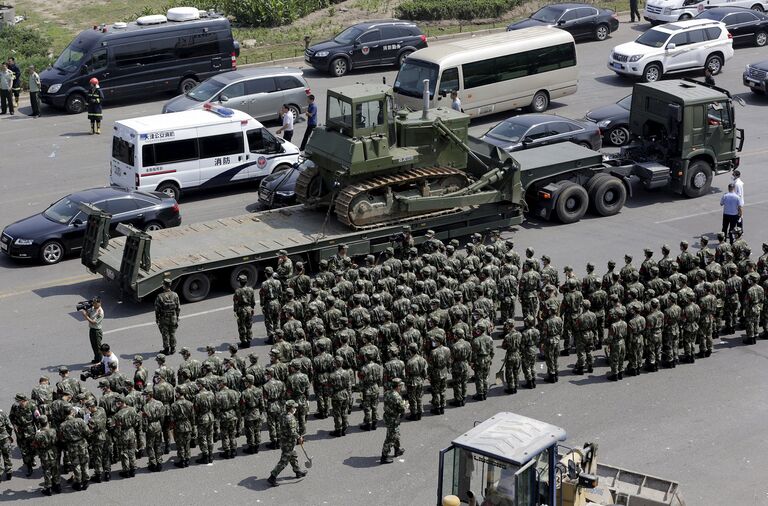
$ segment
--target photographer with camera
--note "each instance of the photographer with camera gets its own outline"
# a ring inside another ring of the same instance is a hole
[[[86,369],[80,376],[80,380],[84,382],[89,378],[99,378],[112,375],[113,369],[117,372],[119,365],[119,361],[117,356],[112,352],[109,344],[105,343],[100,345],[100,362]]]
[[[104,318],[104,311],[103,311],[100,297],[96,296],[90,300],[81,302],[77,304],[76,309],[82,313],[89,326],[89,338],[93,354],[92,364],[96,364],[102,361],[102,356],[100,351],[103,334],[102,329],[102,322]]]

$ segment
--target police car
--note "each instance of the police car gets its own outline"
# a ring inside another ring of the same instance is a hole
[[[125,188],[161,192],[178,200],[183,192],[194,189],[204,189],[256,180],[272,173],[288,169],[298,161],[299,149],[291,143],[274,136],[260,122],[243,112],[206,103],[204,109],[149,116],[117,121],[114,128],[110,174],[111,185]]]

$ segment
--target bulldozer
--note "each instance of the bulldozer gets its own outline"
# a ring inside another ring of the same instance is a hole
[[[437,506],[609,506],[685,506],[677,482],[601,463],[597,461],[598,447],[596,443],[587,443],[581,448],[569,448],[561,443],[567,439],[565,430],[554,425],[510,412],[500,412],[453,440],[450,447],[440,451]]]
[[[354,229],[362,229],[406,221],[412,218],[445,211],[462,206],[488,203],[490,194],[494,194],[493,201],[508,199],[517,203],[520,198],[498,190],[515,187],[514,183],[489,186],[501,182],[503,173],[514,166],[513,160],[499,152],[493,154],[497,163],[492,167],[483,161],[468,144],[469,115],[445,108],[428,109],[428,90],[423,111],[395,111],[392,88],[384,84],[356,84],[328,90],[325,126],[315,129],[305,150],[308,163],[296,180],[296,195],[299,202],[309,207],[329,207],[340,222]],[[480,151],[493,149],[489,145],[479,147]]]

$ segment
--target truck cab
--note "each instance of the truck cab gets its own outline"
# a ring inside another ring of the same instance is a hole
[[[639,161],[655,161],[670,168],[669,183],[673,190],[691,197],[695,197],[708,193],[713,176],[737,168],[744,137],[743,130],[735,127],[735,114],[732,96],[727,90],[689,79],[681,79],[634,85],[630,115],[630,131],[635,141],[622,150],[622,156]]]

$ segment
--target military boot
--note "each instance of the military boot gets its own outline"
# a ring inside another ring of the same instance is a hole
[[[573,371],[574,374],[577,375],[583,375],[584,373],[584,368],[582,367],[575,367]]]
[[[526,388],[531,389],[535,388],[534,387],[533,384],[533,380],[531,379],[530,379],[526,381]]]
[[[170,443],[165,443],[164,450],[164,454],[169,454],[170,452]]]
[[[624,376],[623,372],[619,372],[618,375],[618,380],[623,380],[623,376]]]
[[[346,436],[346,433],[347,427],[343,427],[341,430],[341,437]]]
[[[10,470],[5,472],[5,477],[6,481],[10,481],[12,478],[12,473]]]
[[[375,420],[371,423],[370,430],[372,431],[376,430],[377,426],[377,421]]]
[[[536,378],[534,378],[536,377],[532,378],[531,382],[532,384],[532,388],[535,389],[536,387]]]
[[[100,474],[96,473],[91,477],[91,481],[92,481],[95,483],[102,483],[102,477]]]
[[[380,463],[382,464],[386,464],[393,463],[393,457],[387,454],[382,454],[381,456]]]
[[[340,429],[336,429],[334,430],[329,432],[329,436],[330,435],[334,437],[339,437],[341,436],[341,432]]]
[[[52,492],[50,488],[43,488],[41,491],[43,495],[47,496],[51,496],[52,494]]]
[[[27,464],[26,467],[27,471],[26,472],[26,477],[30,477],[33,473],[34,468],[33,468],[32,464]]]
[[[87,479],[82,482],[81,483],[81,490],[84,491],[88,489],[89,485],[89,483]]]
[[[270,475],[270,476],[267,480],[270,485],[274,487],[280,486],[279,485],[277,481],[276,476],[272,475]]]
[[[174,466],[178,468],[183,468],[184,466],[183,460],[179,460],[175,462],[174,461]]]
[[[109,471],[105,471],[103,477],[103,481],[107,482],[111,480],[111,472]]]
[[[198,464],[207,464],[208,462],[208,455],[204,453],[195,461]]]
[[[81,484],[79,482],[75,482],[74,484],[73,482],[72,488],[77,491],[80,491],[81,489]]]
[[[395,457],[397,457],[401,456],[405,453],[405,449],[398,447],[396,448],[395,449]]]
[[[360,425],[359,428],[364,431],[370,431],[371,429],[370,423],[364,423]]]
[[[306,476],[308,472],[305,470],[300,470],[295,473],[296,478],[302,478]]]
[[[53,493],[57,494],[61,493],[61,485],[59,484],[54,484],[52,487],[52,489]]]
[[[589,365],[587,369],[588,374],[589,373],[593,373],[593,366],[591,365]]]

